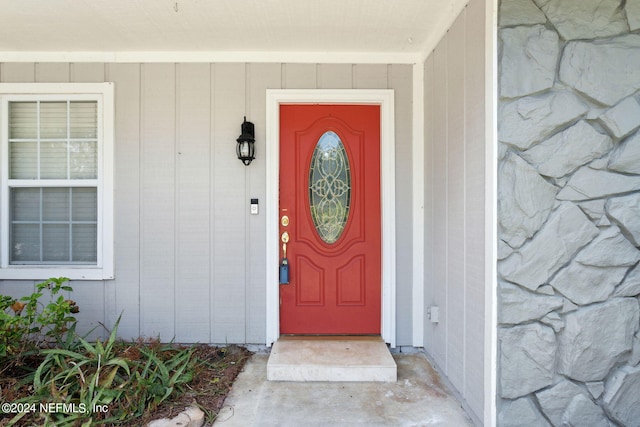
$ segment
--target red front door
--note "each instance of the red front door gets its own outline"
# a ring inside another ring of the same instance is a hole
[[[280,105],[280,234],[288,232],[287,256],[290,270],[289,284],[280,285],[280,326],[282,334],[379,334],[381,321],[381,221],[380,168],[380,107],[373,105]]]

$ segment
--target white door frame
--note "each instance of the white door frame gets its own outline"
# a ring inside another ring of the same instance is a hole
[[[395,162],[394,91],[389,89],[369,90],[347,89],[343,90],[305,89],[268,89],[266,93],[266,207],[266,343],[268,347],[280,337],[279,310],[279,287],[278,270],[280,249],[279,240],[279,140],[280,120],[279,113],[281,104],[367,104],[380,105],[381,113],[380,121],[381,131],[381,183],[382,223],[382,299],[381,336],[392,347],[396,347],[396,297],[396,238],[395,215]]]

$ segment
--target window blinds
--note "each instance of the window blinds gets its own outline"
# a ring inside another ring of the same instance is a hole
[[[11,264],[86,264],[97,263],[97,188],[95,182],[98,176],[98,133],[97,102],[58,101],[52,102],[37,101],[29,102],[9,102],[9,173],[11,225],[10,230]],[[61,181],[68,181],[68,187],[59,186]],[[55,186],[46,180],[56,180]]]

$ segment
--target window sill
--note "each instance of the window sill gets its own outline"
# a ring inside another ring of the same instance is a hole
[[[66,277],[72,280],[109,280],[114,278],[113,272],[108,269],[96,267],[91,268],[83,267],[56,266],[38,267],[28,266],[0,268],[0,280],[44,280],[54,277]]]

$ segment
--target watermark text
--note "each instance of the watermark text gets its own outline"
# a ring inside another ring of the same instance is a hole
[[[98,404],[91,406],[84,403],[66,403],[50,402],[32,403],[18,402],[14,403],[7,402],[0,404],[0,413],[8,414],[29,413],[47,413],[51,414],[55,413],[76,414],[109,413],[109,409],[108,405],[102,405]]]

